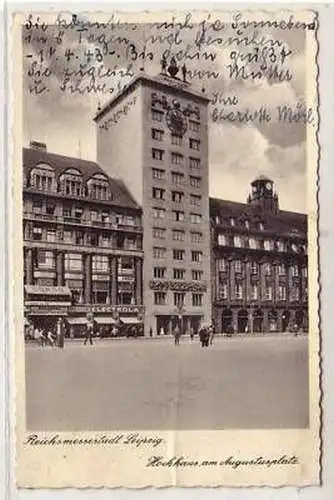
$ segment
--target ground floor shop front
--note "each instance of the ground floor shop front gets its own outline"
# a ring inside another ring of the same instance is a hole
[[[302,308],[297,307],[281,308],[249,307],[235,307],[213,306],[213,323],[216,332],[223,333],[254,333],[300,331],[308,331],[308,312],[306,307]]]
[[[200,325],[203,320],[203,316],[199,315],[156,315],[152,320],[152,325],[149,329],[150,334],[154,336],[173,335],[177,330],[182,334],[194,334],[198,333]]]

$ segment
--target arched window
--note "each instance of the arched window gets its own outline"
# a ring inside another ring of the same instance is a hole
[[[99,200],[112,200],[108,178],[106,175],[98,173],[92,176],[87,182],[88,190],[88,194],[91,198]]]
[[[42,191],[57,191],[57,186],[55,173],[53,167],[47,164],[39,164],[31,170],[30,175],[30,187],[34,188],[34,189]]]
[[[73,196],[78,197],[85,196],[85,187],[83,181],[81,171],[72,168],[67,170],[61,175],[59,179],[60,187],[60,192],[65,195]]]

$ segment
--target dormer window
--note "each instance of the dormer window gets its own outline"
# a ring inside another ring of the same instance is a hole
[[[108,178],[102,174],[96,174],[90,179],[89,179],[87,183],[89,196],[93,199],[100,200],[111,200],[111,195]]]
[[[67,169],[60,177],[60,191],[62,194],[77,197],[81,197],[85,196],[85,187],[83,181],[81,172],[76,169]]]
[[[35,189],[41,191],[57,191],[57,186],[56,179],[54,169],[50,165],[44,164],[39,164],[31,170],[30,175],[30,186]]]

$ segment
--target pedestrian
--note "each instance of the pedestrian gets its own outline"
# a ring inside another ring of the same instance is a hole
[[[194,335],[194,330],[192,326],[190,328],[190,335],[191,341],[193,341]]]
[[[51,346],[53,347],[55,346],[55,342],[54,337],[51,331],[52,330],[48,330],[46,337]]]
[[[174,343],[175,345],[179,345],[180,338],[181,332],[180,334],[180,330],[178,326],[176,326],[174,332]]]
[[[153,331],[152,327],[150,327],[149,332],[150,337],[154,336],[153,335]]]
[[[209,337],[210,345],[213,345],[214,333],[214,332],[212,324],[210,324],[209,329]]]
[[[92,316],[88,314],[87,319],[87,323],[85,335],[84,345],[86,345],[88,340],[89,340],[90,345],[93,345],[93,341],[92,339],[94,331],[94,321]]]
[[[160,335],[163,336],[165,334],[164,329],[162,326],[160,330]]]

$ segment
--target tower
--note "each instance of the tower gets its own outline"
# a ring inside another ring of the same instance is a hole
[[[252,205],[258,207],[262,211],[276,214],[279,210],[278,197],[274,190],[274,184],[272,180],[264,175],[260,175],[260,176],[253,180],[251,184],[251,193],[248,198],[247,202]]]
[[[141,72],[110,102],[100,110],[95,118],[97,126],[97,161],[109,174],[122,179],[136,201],[142,208],[144,262],[143,267],[143,297],[145,309],[145,334],[152,328],[154,333],[172,333],[177,327],[184,333],[197,330],[201,321],[211,322],[209,197],[208,172],[208,137],[207,110],[209,99],[203,94],[192,89],[185,77],[185,68],[182,68],[183,79],[176,77],[179,71],[175,61],[162,60],[162,74],[153,77]]]

